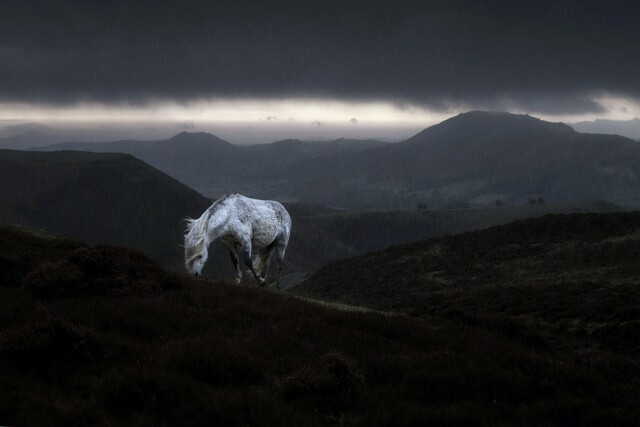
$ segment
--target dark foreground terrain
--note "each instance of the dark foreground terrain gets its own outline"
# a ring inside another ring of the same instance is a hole
[[[640,419],[637,404],[640,370],[632,331],[612,342],[584,336],[558,346],[553,323],[563,324],[565,313],[577,310],[592,327],[610,327],[612,335],[638,319],[637,269],[631,261],[638,253],[624,250],[626,262],[607,256],[584,259],[583,252],[564,251],[554,262],[600,269],[599,280],[554,278],[521,289],[507,279],[497,280],[492,292],[473,292],[489,274],[502,278],[494,265],[478,254],[477,263],[469,264],[477,248],[495,248],[494,257],[513,264],[517,254],[532,254],[531,272],[538,274],[534,256],[543,250],[532,246],[538,233],[557,243],[573,234],[587,249],[599,242],[638,248],[631,231],[640,227],[639,216],[607,217],[618,225],[595,227],[593,233],[581,234],[582,227],[561,227],[551,234],[524,221],[502,229],[442,239],[409,247],[451,254],[453,259],[440,258],[441,290],[458,277],[471,283],[455,299],[417,298],[415,310],[407,300],[402,308],[423,318],[320,305],[264,289],[234,286],[207,280],[195,280],[163,270],[138,252],[106,246],[91,247],[44,233],[10,226],[0,227],[0,425],[216,425],[424,424],[437,425],[483,424],[540,425],[636,425]],[[347,299],[367,302],[379,308],[399,310],[402,305],[387,303],[382,292],[370,299],[355,297],[366,281],[377,290],[383,279],[375,264],[395,269],[393,277],[398,283],[426,269],[414,260],[402,268],[404,261],[419,252],[398,247],[384,252],[350,261],[364,266],[357,276],[346,276],[346,263],[322,270],[303,288],[316,295],[337,295],[316,286],[334,267],[337,274],[330,279],[345,290],[350,281],[355,289]],[[525,310],[551,320],[542,333],[517,320]],[[560,281],[580,290],[571,301],[561,300]],[[504,250],[510,236],[519,236],[520,250]],[[404,291],[411,298],[411,286],[396,287],[388,292]],[[585,299],[591,301],[590,313],[585,312]],[[582,224],[577,215],[571,223]],[[559,313],[554,320],[547,312]]]

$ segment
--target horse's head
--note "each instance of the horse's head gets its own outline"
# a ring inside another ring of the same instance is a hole
[[[198,250],[198,245],[189,247],[190,246],[185,246],[185,264],[188,272],[193,275],[197,276],[201,275],[201,272],[207,260],[208,256],[208,250],[204,245]]]
[[[206,229],[202,228],[206,226],[206,221],[189,219],[184,241],[185,255],[185,265],[188,272],[196,276],[202,275],[201,274],[202,269],[207,261],[208,255],[206,236]]]

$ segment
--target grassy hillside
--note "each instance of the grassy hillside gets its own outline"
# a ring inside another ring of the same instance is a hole
[[[352,257],[398,244],[405,243],[508,223],[520,219],[536,217],[554,213],[599,212],[612,212],[621,208],[606,202],[566,202],[526,206],[506,206],[482,209],[423,210],[415,209],[377,209],[335,210],[299,204],[286,204],[292,215],[294,230],[287,257],[289,261],[308,270],[317,268],[330,262]]]
[[[640,212],[626,213],[551,215],[487,229],[391,248],[324,267],[294,290],[301,295],[407,314],[426,319],[445,317],[475,324],[512,324],[533,331],[559,347],[627,357],[637,363],[640,359]]]
[[[167,264],[180,265],[183,250],[178,246],[182,241],[183,226],[179,221],[187,215],[198,215],[209,206],[209,201],[199,194],[170,177],[129,155],[119,154],[101,154],[81,152],[64,152],[46,153],[0,150],[0,199],[4,201],[0,206],[0,217],[8,221],[39,227],[74,238],[91,242],[109,242],[142,250]]]
[[[433,317],[427,322],[419,319],[322,306],[254,287],[238,287],[207,280],[194,280],[167,272],[139,253],[111,247],[86,247],[38,233],[0,226],[0,254],[4,260],[26,252],[34,261],[26,271],[17,263],[5,263],[0,274],[0,365],[0,423],[7,425],[322,425],[330,424],[377,425],[505,425],[636,425],[640,419],[637,408],[638,364],[628,358],[595,349],[566,349],[553,346],[534,332],[500,321],[471,323],[466,317]],[[521,236],[536,234],[522,229]]]

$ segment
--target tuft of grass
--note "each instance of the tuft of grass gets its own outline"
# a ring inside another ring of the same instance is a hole
[[[352,408],[356,403],[360,395],[363,382],[363,376],[354,360],[340,353],[329,353],[283,377],[280,381],[280,388],[285,398],[289,400],[303,400],[304,404],[313,408],[320,408],[326,412],[335,413]]]
[[[74,296],[79,296],[87,292],[84,284],[82,271],[74,264],[66,260],[54,262],[46,262],[39,265],[26,276],[23,281],[22,286],[37,296],[47,298],[56,298]]]

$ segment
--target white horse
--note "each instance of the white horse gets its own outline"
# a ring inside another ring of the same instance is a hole
[[[188,219],[187,231],[185,235],[185,262],[188,272],[198,276],[207,260],[209,244],[219,238],[228,246],[236,273],[235,283],[239,284],[242,277],[239,262],[239,254],[243,257],[245,264],[261,286],[265,286],[271,253],[275,250],[279,269],[276,281],[279,288],[279,281],[282,270],[282,263],[291,232],[291,219],[289,214],[281,204],[275,201],[260,200],[248,198],[239,194],[228,194],[217,200],[197,219]],[[255,265],[252,258],[254,254],[258,255]]]

